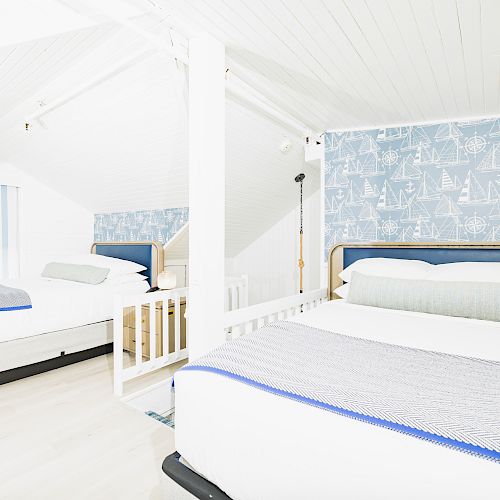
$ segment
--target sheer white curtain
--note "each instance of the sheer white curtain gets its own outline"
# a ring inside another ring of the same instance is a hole
[[[6,279],[17,278],[19,275],[19,236],[18,213],[18,194],[19,188],[11,186],[0,185],[0,279]]]

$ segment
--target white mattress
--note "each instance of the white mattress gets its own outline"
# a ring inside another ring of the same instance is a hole
[[[216,374],[192,371],[176,373],[176,449],[200,473],[216,484],[235,500],[286,499],[424,499],[500,499],[500,465],[389,430],[354,420],[271,394]],[[489,359],[500,360],[500,328],[497,323],[408,312],[379,309],[332,301],[293,320],[331,331],[403,345]]]
[[[28,292],[32,301],[32,309],[24,310],[0,312],[0,342],[3,342],[76,327],[112,319],[113,313],[113,297],[118,293],[138,293],[145,292],[149,287],[147,281],[111,286],[109,284],[93,285],[60,280],[53,280],[42,278],[32,278],[1,283],[5,285],[22,289]]]

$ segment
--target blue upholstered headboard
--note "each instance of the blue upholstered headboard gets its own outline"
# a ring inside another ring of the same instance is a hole
[[[421,260],[434,264],[457,262],[500,262],[500,242],[498,243],[472,243],[468,244],[456,243],[384,243],[362,244],[344,244],[335,246],[330,252],[329,257],[329,297],[333,298],[332,291],[343,283],[337,275],[341,270],[358,260],[366,258],[395,258]]]
[[[142,273],[147,276],[150,286],[156,286],[158,274],[163,271],[164,264],[163,249],[161,245],[154,242],[129,242],[125,243],[94,243],[91,249],[91,253],[117,258],[134,262],[144,266],[148,269]]]

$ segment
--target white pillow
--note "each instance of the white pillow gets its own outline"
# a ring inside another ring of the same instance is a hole
[[[458,262],[454,263],[441,264],[434,266],[434,270],[428,278],[434,281],[450,281],[465,282],[463,281],[500,283],[500,262]]]
[[[349,283],[345,283],[345,284],[339,287],[334,290],[334,293],[338,295],[340,298],[345,299],[348,297],[350,285]]]
[[[353,272],[357,272],[366,275],[390,278],[415,279],[426,279],[436,266],[420,260],[395,259],[389,258],[366,258],[358,260],[339,273],[339,277],[345,282],[351,281]]]
[[[57,262],[85,265],[91,265],[99,267],[105,267],[111,269],[108,278],[128,274],[139,273],[147,269],[147,268],[139,264],[126,260],[94,254],[85,254],[83,255],[79,255],[61,258]]]
[[[105,280],[103,284],[106,285],[113,286],[139,282],[147,280],[147,276],[136,273],[132,273],[134,274],[129,274],[113,276]]]

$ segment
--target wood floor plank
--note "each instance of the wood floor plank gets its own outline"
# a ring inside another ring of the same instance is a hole
[[[0,500],[28,499],[32,500],[101,499],[142,499],[155,500],[160,498],[161,464],[165,456],[174,451],[174,432],[167,426],[126,405],[112,394],[112,355],[107,355],[5,385],[0,386],[0,453],[2,464],[0,468]],[[171,369],[155,375],[155,381],[170,376]],[[134,383],[134,391],[140,387],[140,383]]]

